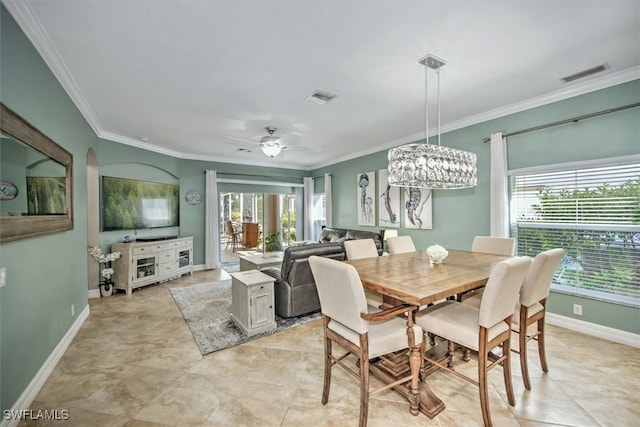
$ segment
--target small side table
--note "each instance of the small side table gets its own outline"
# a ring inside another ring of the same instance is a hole
[[[240,271],[253,270],[260,270],[267,267],[280,267],[282,264],[284,252],[269,252],[262,254],[248,255],[240,256],[239,263]]]
[[[231,318],[240,329],[249,336],[275,329],[277,325],[275,321],[274,286],[274,279],[271,277],[257,270],[249,270],[229,274],[232,276],[232,311]]]

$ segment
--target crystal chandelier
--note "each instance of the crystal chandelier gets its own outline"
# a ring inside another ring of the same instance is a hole
[[[477,183],[476,155],[466,151],[440,146],[440,68],[445,64],[444,60],[430,54],[418,61],[425,66],[425,143],[415,143],[399,146],[388,151],[388,181],[390,185],[398,186],[439,189],[453,189],[474,187]],[[428,86],[428,68],[435,70],[437,75],[437,115],[438,119],[437,128],[438,145],[428,144],[429,133]]]

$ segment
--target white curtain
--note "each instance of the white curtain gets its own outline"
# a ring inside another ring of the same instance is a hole
[[[205,269],[215,269],[221,267],[220,254],[220,239],[219,216],[219,204],[217,182],[217,172],[213,170],[206,170],[206,199],[205,244]]]
[[[304,214],[304,227],[303,240],[313,240],[313,206],[314,184],[314,178],[310,177],[303,177],[304,191],[304,204],[303,208]]]
[[[509,237],[509,221],[508,198],[508,180],[506,139],[501,132],[499,132],[491,135],[491,159],[490,214],[490,235],[497,237]]]
[[[325,199],[326,219],[325,217],[326,223],[326,227],[332,227],[332,178],[331,174],[327,173],[324,176],[324,187]]]

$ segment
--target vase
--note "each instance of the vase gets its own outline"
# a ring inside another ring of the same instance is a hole
[[[107,297],[112,295],[114,290],[114,286],[113,283],[104,283],[106,284],[102,284],[98,287],[100,288],[100,293],[102,297]]]
[[[435,259],[437,258],[430,257],[430,260],[432,264],[442,264],[444,260],[445,259],[439,259],[441,258]]]

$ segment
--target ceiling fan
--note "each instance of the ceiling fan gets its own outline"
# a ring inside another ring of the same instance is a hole
[[[292,144],[284,144],[283,137],[274,135],[277,129],[278,128],[267,126],[265,128],[267,135],[261,137],[259,142],[257,143],[253,141],[228,136],[228,138],[257,145],[255,148],[247,148],[241,147],[237,149],[237,151],[248,152],[254,151],[255,149],[259,149],[266,155],[273,158],[279,155],[281,151],[288,148],[298,150],[318,152],[322,150],[318,147],[303,146]]]
[[[269,135],[263,136],[260,140],[259,146],[264,154],[272,158],[278,155],[281,151],[283,147],[281,143],[281,137],[273,135],[277,129],[273,127],[266,127],[265,129]]]

